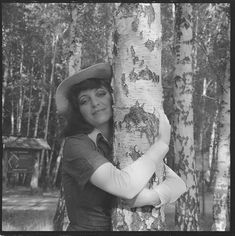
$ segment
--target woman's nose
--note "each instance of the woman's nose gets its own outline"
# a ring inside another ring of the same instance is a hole
[[[92,98],[91,99],[91,103],[93,107],[96,107],[99,103],[98,99],[94,97]]]

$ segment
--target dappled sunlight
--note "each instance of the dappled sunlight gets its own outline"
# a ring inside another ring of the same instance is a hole
[[[15,197],[3,197],[2,200],[2,209],[7,210],[36,210],[41,211],[50,209],[55,208],[55,204],[57,201],[57,199],[55,198],[48,198],[32,197],[17,197],[13,196]]]
[[[2,225],[2,230],[5,231],[52,231],[53,229],[53,222],[54,210],[44,209],[44,212],[42,209],[38,210],[37,207],[32,207],[31,210],[25,210],[17,208],[18,209],[3,210],[2,215],[3,220]]]
[[[26,190],[22,195],[22,191],[16,188],[17,189],[10,189],[7,193],[3,193],[2,202],[2,230],[5,231],[53,231],[53,219],[58,199],[58,192],[52,192],[44,193],[40,195],[31,195],[30,193],[26,194]]]

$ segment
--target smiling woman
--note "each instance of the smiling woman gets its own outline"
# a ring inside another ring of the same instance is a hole
[[[83,91],[81,91],[78,98],[78,102],[80,107],[80,111],[85,120],[92,125],[97,128],[101,131],[105,129],[101,128],[104,127],[108,124],[112,116],[111,102],[112,100],[111,95],[108,90],[108,89],[103,86],[99,88],[90,89]],[[94,79],[90,79],[86,81],[95,81]]]
[[[161,115],[160,119],[159,136],[155,143],[148,149],[144,155],[140,157],[130,165],[121,170],[117,168],[113,162],[112,154],[113,121],[112,102],[112,90],[110,84],[112,73],[111,66],[107,63],[100,63],[85,69],[63,81],[58,87],[56,93],[56,102],[58,113],[62,114],[67,122],[64,130],[64,134],[66,138],[63,151],[62,172],[62,182],[64,190],[65,202],[70,223],[66,231],[109,231],[112,229],[111,224],[111,210],[115,205],[116,197],[130,199],[125,203],[132,207],[151,205],[158,207],[162,204],[174,201],[186,190],[184,182],[168,167],[166,175],[166,180],[159,185],[157,189],[148,189],[144,188],[155,171],[157,166],[162,160],[167,153],[170,137],[170,126],[168,120],[165,115]]]

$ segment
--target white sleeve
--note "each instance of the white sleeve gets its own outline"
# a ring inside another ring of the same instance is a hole
[[[121,170],[118,169],[110,163],[105,163],[100,166],[96,170],[92,175],[90,179],[91,183],[107,192],[108,192],[118,197],[129,199],[131,199],[139,193],[146,185],[156,169],[156,165],[161,162],[163,158],[166,154],[169,148],[167,144],[162,144],[157,147],[159,148],[154,148],[153,151],[148,151],[148,152],[130,165],[126,167]],[[154,151],[155,156],[157,152],[158,154],[156,159],[152,159],[153,152]]]
[[[159,207],[167,203],[171,203],[175,201],[187,190],[185,182],[169,167],[166,165],[165,164],[166,170],[166,178],[164,181],[154,188],[154,189],[158,194],[161,201],[161,203],[154,207]]]

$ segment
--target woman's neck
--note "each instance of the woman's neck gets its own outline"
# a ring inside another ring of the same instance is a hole
[[[97,128],[108,141],[111,141],[112,137],[112,127],[110,123],[105,123],[107,124],[103,124],[102,126],[97,127]]]

